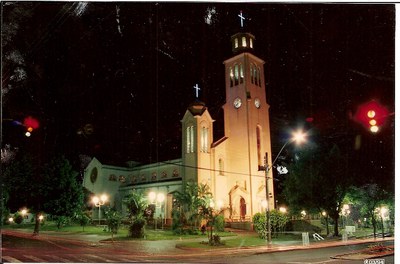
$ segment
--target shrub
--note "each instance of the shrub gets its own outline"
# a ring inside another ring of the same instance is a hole
[[[89,223],[91,219],[86,213],[82,212],[76,216],[76,219],[80,225],[81,227],[82,225],[82,231],[84,231],[85,225],[86,227]]]
[[[181,220],[181,214],[179,210],[173,209],[172,212],[172,230],[175,234],[182,235],[184,233],[183,228],[183,224]]]
[[[266,215],[263,213],[256,213],[253,217],[253,221],[254,229],[258,234],[260,238],[265,239],[267,234],[266,225]]]
[[[109,230],[111,231],[112,237],[113,239],[113,235],[117,233],[121,224],[121,221],[122,217],[120,213],[114,209],[110,209],[105,212],[106,218],[106,222]]]
[[[57,228],[60,229],[64,226],[68,225],[70,221],[70,218],[65,216],[54,216],[54,220],[56,221]]]
[[[129,233],[130,237],[135,238],[143,238],[144,236],[144,227],[146,223],[146,221],[144,217],[135,217],[137,218],[133,219],[129,227]]]
[[[224,217],[223,215],[219,215],[215,217],[215,223],[214,227],[216,231],[221,232],[225,231],[224,230],[225,222]]]
[[[23,216],[21,214],[17,213],[14,215],[14,222],[17,224],[21,224],[23,221]]]

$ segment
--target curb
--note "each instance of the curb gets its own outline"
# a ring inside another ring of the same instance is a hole
[[[206,252],[213,252],[213,254],[225,254],[238,252],[242,253],[255,254],[263,254],[268,253],[289,251],[300,250],[307,250],[323,248],[336,247],[352,245],[361,244],[371,243],[382,242],[382,240],[378,240],[371,238],[373,239],[363,239],[344,242],[340,241],[325,242],[312,244],[313,245],[307,246],[300,245],[294,246],[257,246],[251,247],[229,248],[220,248],[216,247],[212,249],[194,248],[182,246],[177,245],[176,248],[187,251]],[[370,253],[369,258],[379,257],[384,255],[371,255]],[[394,241],[394,238],[387,238],[383,241]],[[386,255],[390,255],[394,254],[394,248],[393,251]],[[330,258],[336,258],[340,259],[339,255]],[[343,254],[345,255],[356,254],[354,253]],[[360,250],[361,252],[366,250]]]

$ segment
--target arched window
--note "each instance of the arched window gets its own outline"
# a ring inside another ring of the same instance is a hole
[[[260,71],[260,67],[257,67],[257,78],[258,82],[257,80],[257,85],[261,87],[261,80]]]
[[[235,48],[238,48],[239,43],[238,45],[239,41],[238,43],[238,38],[235,38],[234,42]]]
[[[229,68],[230,82],[230,87],[233,87],[234,81],[234,77],[233,68],[231,67]]]
[[[239,83],[242,84],[244,79],[244,73],[243,66],[241,63],[239,66],[240,76],[240,78]]]
[[[240,65],[236,64],[234,66],[234,84],[235,86],[238,85],[239,77],[239,66]]]
[[[210,130],[206,127],[202,127],[201,130],[201,152],[208,152],[208,130]]]
[[[246,37],[242,37],[242,47],[246,47],[247,45]]]
[[[250,40],[250,48],[253,48],[253,42],[251,37]]]
[[[219,175],[224,175],[224,162],[222,158],[219,159],[219,165],[218,163],[219,167]]]
[[[193,126],[188,126],[186,130],[186,152],[189,153],[193,153],[194,151],[194,130]]]
[[[261,143],[262,145],[261,138],[261,127],[258,125],[256,129],[256,134],[257,150],[258,166],[263,166],[262,154]]]
[[[257,86],[258,84],[258,79],[259,75],[258,71],[258,67],[255,66],[254,69],[254,75],[255,81],[254,82]]]
[[[250,64],[250,75],[251,83],[254,83],[254,77],[253,68],[254,68],[253,64]]]

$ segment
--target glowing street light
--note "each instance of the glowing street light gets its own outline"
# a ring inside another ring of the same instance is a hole
[[[342,215],[346,218],[344,219],[343,220],[343,226],[345,226],[345,220],[347,225],[348,220],[347,222],[348,219],[347,219],[350,214],[351,210],[350,212],[350,206],[348,204],[344,204],[342,208]]]
[[[14,218],[13,217],[9,217],[8,220],[9,223],[13,223],[14,222]]]
[[[153,213],[157,214],[156,213],[157,208],[162,208],[162,203],[163,203],[165,199],[165,195],[162,193],[149,192],[148,196],[150,203],[155,205],[155,212]],[[163,213],[161,213],[161,218],[162,230],[163,228]],[[155,226],[155,231],[157,228],[157,221],[155,217],[154,218]]]
[[[21,214],[24,218],[25,216],[28,212],[27,209],[23,209],[21,210]]]
[[[300,213],[303,219],[304,217],[305,219],[305,217],[307,214],[305,210],[302,210]]]
[[[378,211],[381,218],[382,230],[382,239],[384,239],[384,219],[385,219],[387,214],[389,211],[386,207],[382,206],[382,207],[375,209]]]
[[[308,135],[301,130],[297,130],[292,133],[292,137],[287,140],[280,150],[270,166],[268,164],[268,153],[266,153],[265,158],[265,165],[263,169],[265,171],[266,193],[266,200],[267,206],[265,207],[266,209],[266,216],[267,222],[266,220],[267,238],[267,244],[271,244],[271,224],[270,213],[269,202],[270,196],[269,192],[268,183],[269,178],[268,174],[271,169],[275,164],[278,158],[286,146],[291,143],[295,142],[296,144],[300,144],[306,142],[306,136]]]
[[[98,207],[99,217],[99,226],[101,223],[101,206],[105,204],[108,200],[108,196],[106,194],[102,194],[100,197],[96,196],[95,195],[92,199],[93,204],[97,207]]]
[[[39,215],[38,220],[39,218],[39,222],[42,222],[44,218],[44,216],[43,215]]]
[[[28,213],[28,210],[25,208],[21,210],[20,213],[22,216],[23,220],[22,220],[24,224],[25,220],[25,219]]]
[[[279,207],[279,211],[284,214],[287,213],[287,208],[285,207]]]

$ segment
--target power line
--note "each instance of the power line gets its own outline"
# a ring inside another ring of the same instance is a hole
[[[159,162],[169,165],[173,165],[181,167],[190,168],[201,170],[216,172],[220,172],[228,174],[232,174],[245,176],[249,176],[249,174],[238,172],[225,171],[221,170],[206,168],[194,166],[179,164],[165,161],[161,161],[163,162]],[[262,177],[264,178],[266,176],[252,175],[258,177]]]

